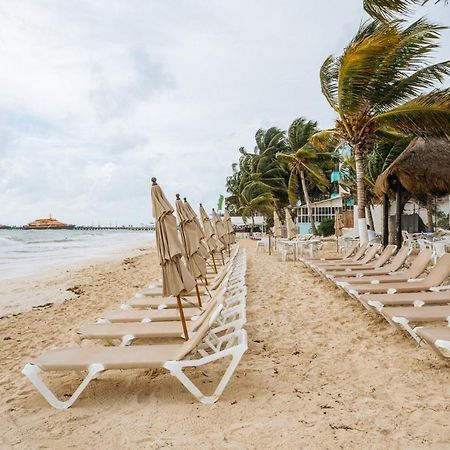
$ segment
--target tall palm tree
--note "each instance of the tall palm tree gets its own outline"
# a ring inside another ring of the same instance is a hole
[[[312,145],[308,144],[308,139],[318,131],[317,122],[307,121],[303,118],[298,118],[289,126],[288,135],[289,153],[277,153],[277,159],[286,165],[289,169],[288,197],[291,205],[295,206],[297,202],[299,188],[298,183],[299,177],[300,179],[304,198],[307,207],[309,220],[311,225],[311,230],[313,234],[317,234],[317,230],[315,224],[310,199],[308,192],[306,180],[306,176],[312,179],[318,187],[324,187],[328,185],[328,181],[324,175],[322,170],[318,164],[318,156],[317,151]]]
[[[410,12],[412,5],[420,5],[422,6],[431,0],[364,0],[363,5],[366,12],[374,18],[383,21],[394,19],[396,15],[406,15]],[[438,3],[442,0],[435,0],[435,3]],[[446,5],[449,0],[443,0]]]
[[[313,145],[318,146],[331,139],[349,142],[355,161],[357,190],[358,224],[360,238],[363,242],[367,241],[367,224],[365,210],[366,203],[364,177],[365,171],[365,159],[382,132],[387,131],[414,136],[450,138],[450,88],[436,89],[423,93],[426,88],[431,88],[450,74],[450,61],[428,65],[428,57],[437,46],[442,27],[429,23],[424,19],[420,19],[402,30],[401,23],[386,24],[375,21],[364,23],[340,57],[329,56],[322,65],[320,75],[322,92],[338,116],[334,129],[317,133],[310,139]]]

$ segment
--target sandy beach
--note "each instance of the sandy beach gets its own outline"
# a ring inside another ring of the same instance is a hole
[[[255,253],[256,242],[242,241],[248,253],[248,321],[249,349],[220,400],[212,406],[201,405],[169,374],[158,371],[109,371],[91,384],[72,408],[66,411],[58,411],[50,407],[19,371],[26,362],[46,349],[73,345],[73,334],[78,326],[96,319],[102,311],[116,307],[142,286],[160,275],[155,250],[147,250],[139,255],[118,261],[98,263],[71,275],[78,292],[68,301],[52,304],[0,320],[1,363],[0,390],[0,449],[77,448],[174,448],[178,449],[271,448],[344,448],[439,449],[450,448],[449,368],[428,350],[419,348],[407,337],[333,287],[304,269],[301,263],[281,262],[273,255]],[[82,378],[73,373],[52,377],[51,385],[63,396],[73,391]],[[222,370],[219,364],[194,373],[193,379],[202,385],[213,384]]]

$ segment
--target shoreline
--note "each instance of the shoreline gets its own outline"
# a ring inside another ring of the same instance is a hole
[[[76,298],[79,292],[79,285],[85,275],[85,271],[90,270],[96,271],[99,267],[109,263],[114,263],[127,258],[133,258],[150,252],[155,249],[155,240],[138,244],[134,243],[127,246],[120,247],[117,251],[100,256],[94,256],[81,261],[75,261],[56,267],[44,269],[30,276],[16,277],[0,281],[0,318],[13,316],[56,303],[62,303]]]

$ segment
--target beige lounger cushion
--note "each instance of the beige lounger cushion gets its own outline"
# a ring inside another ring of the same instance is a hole
[[[158,308],[162,303],[168,308],[178,308],[177,298],[157,297],[135,297],[127,301],[127,305],[136,308]],[[196,307],[198,304],[198,300],[196,296],[194,297],[189,297],[184,301],[185,296],[181,298],[183,307]],[[209,296],[201,296],[202,304],[207,303],[210,298]]]
[[[423,328],[418,328],[416,331],[418,336],[425,340],[428,344],[434,345],[435,341],[439,340],[450,341],[450,327],[425,327]]]
[[[440,291],[438,292],[423,292],[407,293],[385,294],[365,294],[360,297],[360,300],[365,303],[371,301],[375,301],[387,306],[404,305],[413,304],[419,301],[428,304],[444,304],[448,302],[450,303],[450,291]]]
[[[152,321],[172,321],[180,319],[179,312],[176,308],[174,309],[152,310],[129,310],[113,311],[103,314],[102,318],[112,322],[138,322],[148,318]],[[184,315],[186,320],[190,320],[193,316],[197,316],[201,314],[201,310],[197,308],[183,308]]]
[[[391,318],[394,317],[401,317],[406,319],[411,322],[443,321],[445,321],[450,315],[450,306],[425,306],[420,308],[414,307],[386,307],[381,310],[383,315]]]
[[[167,344],[165,345],[137,346],[127,347],[96,347],[57,349],[44,354],[32,362],[44,370],[87,370],[90,365],[96,363],[101,363],[105,369],[121,369],[144,368],[151,368],[162,367],[165,362],[169,360],[179,360],[185,355],[184,348],[184,344]]]
[[[156,322],[142,323],[138,322],[124,323],[101,323],[84,325],[78,330],[78,334],[84,338],[97,339],[119,339],[126,335],[133,335],[136,339],[141,338],[173,338],[182,337],[183,331],[181,322],[177,321],[164,321],[162,322]],[[187,322],[187,327],[189,332],[195,331],[202,322],[201,319]]]

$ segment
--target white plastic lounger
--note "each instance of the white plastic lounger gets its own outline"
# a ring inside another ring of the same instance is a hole
[[[417,334],[410,324],[413,323],[447,322],[450,327],[450,306],[425,306],[420,308],[414,307],[384,307],[379,310],[380,314],[388,320],[388,322],[402,329],[412,336],[420,344],[420,339]]]
[[[373,263],[363,264],[356,267],[348,266],[335,271],[326,270],[326,277],[329,279],[334,281],[336,278],[343,277],[352,277],[363,276],[367,273],[375,271],[377,273],[383,270],[381,266],[386,267],[385,264],[392,256],[396,249],[396,245],[388,245],[382,252],[379,257],[375,259]],[[402,263],[405,260],[407,255],[405,255],[405,258],[403,258]],[[388,273],[392,270],[385,272]],[[408,249],[405,250],[408,252]],[[394,262],[395,256],[393,260]]]
[[[244,329],[237,330],[220,337],[220,341],[216,345],[215,349],[220,351],[209,351],[211,344],[202,342],[207,336],[210,321],[205,321],[192,338],[181,344],[152,345],[119,347],[79,347],[53,350],[48,352],[26,365],[22,372],[33,384],[50,405],[58,409],[70,408],[86,388],[92,379],[97,378],[100,373],[109,370],[145,369],[152,368],[164,368],[177,378],[198,401],[207,404],[214,403],[219,398],[229,381],[247,347],[247,336]],[[191,381],[182,370],[187,367],[199,367],[231,356],[230,363],[212,395],[208,396],[201,392],[197,386]],[[40,377],[40,372],[65,371],[87,371],[87,375],[69,399],[65,401],[60,401]]]
[[[427,291],[423,292],[406,293],[384,294],[364,294],[359,297],[360,302],[378,310],[385,306],[410,306],[421,307],[425,305],[443,305],[450,304],[450,291],[442,291],[434,292]]]
[[[304,263],[304,265],[308,267],[312,264],[325,262],[336,263],[342,261],[349,260],[353,254],[357,251],[359,245],[359,241],[353,241],[342,257],[333,257],[311,258],[299,257],[298,260]]]
[[[417,327],[415,330],[418,337],[430,347],[439,357],[448,362],[450,361],[450,327]]]

